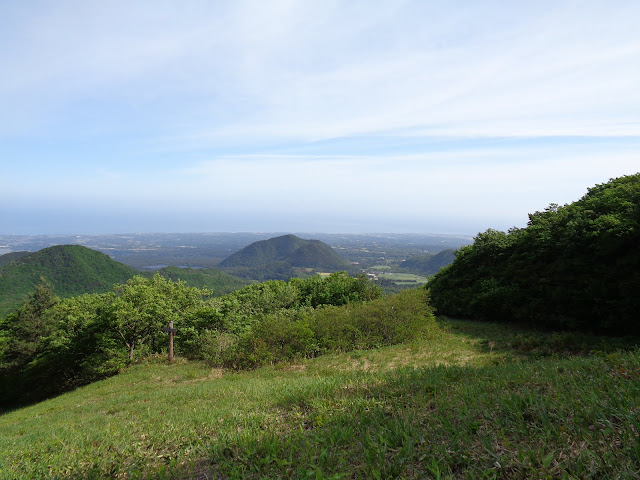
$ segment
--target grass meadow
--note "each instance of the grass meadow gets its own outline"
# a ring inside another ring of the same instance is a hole
[[[381,272],[377,274],[380,278],[384,279],[398,283],[411,283],[417,285],[423,285],[428,281],[427,277],[409,273],[399,273],[385,272]]]
[[[630,339],[606,339],[575,334],[541,333],[490,323],[439,319],[439,329],[427,340],[373,350],[337,354],[238,373],[179,360],[170,365],[159,357],[129,368],[119,375],[29,407],[0,415],[0,479],[97,478],[159,479],[276,478],[325,479],[459,478],[470,479],[640,478],[640,355]]]

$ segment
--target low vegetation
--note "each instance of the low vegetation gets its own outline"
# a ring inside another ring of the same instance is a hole
[[[404,290],[414,288],[423,285],[429,281],[427,277],[422,276],[411,273],[400,273],[391,271],[385,272],[386,271],[376,272],[377,282],[386,294],[398,293]]]

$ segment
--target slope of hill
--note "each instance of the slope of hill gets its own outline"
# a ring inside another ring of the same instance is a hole
[[[55,294],[61,297],[69,297],[86,293],[96,293],[111,290],[114,284],[125,282],[139,272],[132,268],[113,260],[105,254],[77,245],[64,245],[51,247],[23,256],[0,268],[0,317],[20,306],[26,295],[33,291],[42,276],[53,288]]]
[[[2,255],[0,255],[0,267],[8,264],[15,260],[30,254],[32,253],[28,251],[19,251],[17,252],[13,252]]]
[[[205,287],[213,291],[216,296],[224,295],[240,288],[250,283],[243,279],[234,276],[215,268],[201,269],[183,268],[171,266],[156,271],[162,276],[173,281],[181,280],[191,287],[201,288]]]
[[[319,268],[336,269],[348,267],[349,264],[343,259],[328,245],[318,240],[309,240],[307,244],[303,245],[292,253],[289,258],[292,265],[296,267],[304,267]]]
[[[640,173],[615,179],[589,189],[581,199],[565,206],[551,205],[542,212],[530,214],[527,228],[512,229],[507,233],[491,229],[477,235],[473,244],[459,250],[453,263],[434,277],[429,284],[434,305],[440,313],[456,316],[526,322],[555,328],[609,331],[618,334],[640,333],[638,314],[640,308]]]
[[[455,257],[455,250],[451,249],[446,249],[434,255],[416,255],[409,258],[402,262],[399,266],[405,269],[426,275],[432,275],[438,272],[442,268],[452,263]]]
[[[246,247],[228,257],[219,264],[220,267],[253,267],[262,266],[275,261],[279,261],[283,260],[301,246],[301,239],[293,235],[286,235],[252,243]]]
[[[219,266],[236,275],[246,278],[263,279],[267,278],[278,279],[287,279],[294,275],[295,268],[329,271],[348,270],[351,265],[336,253],[330,246],[318,240],[306,240],[293,235],[283,235],[272,239],[255,242],[235,253],[223,261]]]
[[[588,356],[566,356],[556,334],[523,331],[502,325],[450,321],[439,336],[414,343],[303,360],[290,367],[271,367],[233,374],[198,362],[178,361],[171,365],[157,361],[131,367],[117,376],[0,416],[0,477],[9,479],[114,478],[359,478],[638,478],[637,406],[640,401],[638,382],[640,359],[638,352]],[[534,361],[524,357],[522,347],[535,344],[559,346],[558,354]]]

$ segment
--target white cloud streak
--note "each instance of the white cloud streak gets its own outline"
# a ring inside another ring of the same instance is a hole
[[[429,2],[391,2],[373,7],[370,3],[272,1],[268,2],[235,2],[226,8],[196,2],[194,8],[178,8],[177,4],[161,3],[151,9],[130,3],[62,2],[23,12],[23,30],[9,29],[8,41],[22,42],[16,53],[6,52],[1,56],[10,75],[0,81],[4,102],[15,95],[38,113],[36,104],[51,105],[50,116],[82,98],[88,99],[98,91],[109,96],[116,103],[167,104],[157,121],[168,122],[170,96],[199,97],[196,108],[186,100],[175,113],[187,123],[172,133],[211,142],[232,138],[309,140],[414,129],[438,135],[636,135],[640,130],[637,114],[640,103],[640,36],[636,33],[640,7],[634,2],[618,2],[614,5],[570,2],[539,2],[532,6],[507,7],[503,2],[459,3],[445,9]]]

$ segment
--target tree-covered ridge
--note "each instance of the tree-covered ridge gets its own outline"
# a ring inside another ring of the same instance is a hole
[[[31,252],[27,251],[18,251],[16,252],[11,252],[6,254],[0,255],[0,267],[8,264],[18,259],[27,255],[31,254]]]
[[[455,316],[525,322],[546,327],[615,332],[619,334],[640,333],[638,314],[640,310],[640,173],[618,178],[592,188],[579,201],[563,206],[552,204],[543,211],[530,214],[527,227],[503,232],[491,229],[477,235],[473,244],[459,250],[453,263],[434,277],[429,284],[434,306],[440,313]]]
[[[450,264],[455,259],[455,250],[451,249],[445,249],[433,255],[415,255],[408,258],[399,265],[401,268],[426,275],[432,275],[438,272],[441,268]]]
[[[43,276],[59,297],[67,297],[88,293],[101,293],[112,289],[114,284],[124,282],[137,274],[136,270],[112,259],[106,254],[78,245],[61,245],[47,248],[22,256],[7,264],[0,267],[0,317],[16,309],[39,282]]]
[[[243,287],[249,283],[248,281],[234,276],[219,269],[215,268],[205,268],[199,269],[170,266],[155,271],[165,278],[175,281],[182,281],[190,287],[205,288],[212,290],[214,295],[221,296]]]

